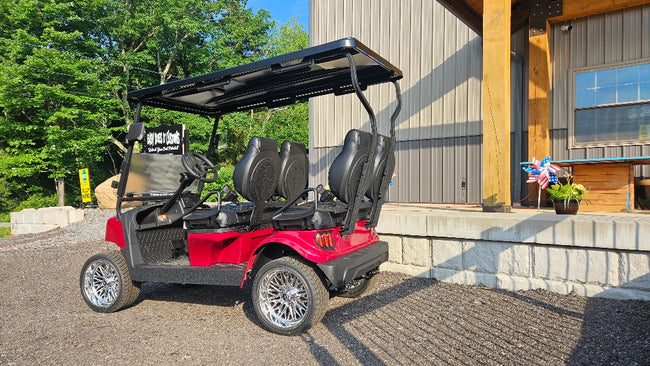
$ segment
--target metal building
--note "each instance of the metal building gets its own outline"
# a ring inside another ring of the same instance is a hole
[[[632,138],[595,141],[602,138],[594,135],[576,143],[573,117],[581,108],[575,104],[575,75],[610,68],[650,64],[650,6],[647,1],[627,0],[613,7],[600,0],[585,9],[583,0],[564,0],[564,15],[541,19],[551,26],[548,30],[550,90],[542,104],[528,90],[534,76],[529,76],[529,64],[533,34],[525,25],[528,18],[515,30],[518,13],[523,9],[533,17],[536,1],[512,0],[512,23],[510,75],[510,136],[509,151],[504,159],[496,158],[497,163],[484,166],[483,136],[488,125],[484,125],[485,109],[483,41],[480,35],[483,9],[483,1],[383,0],[310,0],[310,43],[319,44],[349,36],[354,36],[403,70],[405,77],[400,82],[404,98],[404,106],[397,125],[396,173],[389,191],[389,200],[394,202],[485,203],[486,170],[509,171],[502,185],[509,185],[510,203],[519,201],[527,192],[519,163],[537,154],[550,153],[554,160],[599,157],[650,156],[650,141],[643,135]],[[310,134],[310,144],[312,183],[326,182],[327,170],[339,150],[346,132],[351,128],[367,125],[367,117],[352,96],[340,97],[320,97],[310,102],[310,129],[319,133]],[[366,93],[377,113],[381,129],[386,131],[393,98],[392,90],[385,86],[371,88]],[[535,115],[535,131],[542,134],[541,144],[528,134],[530,115]],[[648,166],[635,168],[636,177],[648,177]],[[546,132],[538,127],[540,108],[542,121],[546,118]],[[529,105],[534,105],[536,110],[530,112]],[[531,149],[529,141],[537,141]]]

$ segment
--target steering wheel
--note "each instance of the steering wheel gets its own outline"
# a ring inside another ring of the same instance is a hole
[[[182,155],[181,161],[183,166],[189,174],[192,177],[202,182],[209,183],[215,182],[217,179],[217,169],[212,162],[202,155],[191,151]]]

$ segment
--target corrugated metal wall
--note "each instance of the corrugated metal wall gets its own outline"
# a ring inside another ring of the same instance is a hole
[[[633,144],[622,146],[605,146],[581,148],[568,148],[568,120],[571,110],[570,101],[571,69],[645,58],[650,58],[650,4],[614,12],[577,19],[564,23],[553,25],[551,42],[553,66],[551,113],[551,150],[553,159],[570,159],[636,156],[650,156],[650,144]],[[635,176],[650,177],[650,167],[636,167]],[[563,32],[559,29],[562,25],[570,23],[573,27],[571,31]]]
[[[401,69],[405,77],[400,82],[403,95],[403,109],[397,121],[396,173],[389,191],[389,200],[401,202],[423,202],[460,203],[481,201],[481,135],[482,131],[481,106],[481,68],[482,56],[481,39],[463,23],[436,1],[428,0],[311,0],[310,5],[310,43],[315,45],[350,36],[355,37]],[[310,150],[312,185],[327,182],[327,170],[338,152],[347,131],[352,128],[369,129],[367,115],[354,95],[341,97],[327,96],[313,99],[310,105]],[[388,119],[394,108],[394,93],[391,85],[370,87],[366,94],[377,114],[381,133],[388,133]],[[461,189],[463,179],[467,184],[467,190]]]

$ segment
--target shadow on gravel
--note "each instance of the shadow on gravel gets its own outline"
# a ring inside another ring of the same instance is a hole
[[[361,337],[346,328],[346,324],[356,321],[391,304],[395,304],[407,297],[432,286],[436,284],[435,280],[427,280],[419,278],[411,278],[396,285],[351,301],[339,307],[330,309],[323,320],[323,324],[333,336],[342,342],[362,364],[385,365],[385,360],[377,354],[377,350],[368,346]],[[332,365],[335,358],[324,348],[318,345],[309,335],[302,339],[308,344],[313,356],[320,365]],[[380,332],[371,332],[376,337],[390,337],[392,332],[390,322],[386,322],[386,327]],[[398,316],[391,319],[399,323],[403,321],[410,323],[408,319]],[[404,327],[398,325],[395,329],[400,330],[411,325],[403,324]]]
[[[249,290],[231,286],[191,285],[172,284],[162,283],[153,283],[147,282],[142,285],[141,292],[134,306],[145,300],[162,301],[185,303],[191,303],[203,305],[210,305],[227,307],[231,307],[249,300]]]
[[[580,339],[572,352],[567,364],[576,365],[650,365],[650,301],[640,301],[630,300],[624,301],[601,298],[588,298],[585,310]],[[635,282],[650,283],[650,273],[627,282]],[[610,345],[619,345],[614,348]]]

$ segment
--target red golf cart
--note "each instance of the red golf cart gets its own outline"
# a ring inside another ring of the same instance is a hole
[[[125,138],[127,149],[117,184],[117,215],[108,220],[105,239],[120,247],[113,252],[94,255],[83,266],[80,277],[81,294],[89,307],[98,312],[113,312],[132,304],[138,296],[141,282],[243,286],[246,281],[252,281],[253,307],[263,326],[273,332],[286,335],[299,334],[320,321],[327,310],[329,297],[336,295],[354,297],[361,295],[388,255],[388,244],[379,240],[375,228],[394,166],[394,123],[401,107],[400,91],[397,82],[402,76],[401,71],[352,37],[237,67],[130,92],[127,98],[136,105],[134,120]],[[354,129],[347,133],[342,150],[330,166],[328,177],[329,190],[308,186],[308,157],[303,143],[286,141],[280,145],[271,138],[251,137],[242,159],[235,166],[233,177],[234,188],[246,201],[240,201],[229,187],[202,194],[204,184],[216,181],[217,171],[210,158],[218,145],[217,127],[221,115],[265,107],[278,107],[329,93],[337,95],[355,93],[370,117],[370,132]],[[139,152],[146,136],[146,127],[140,120],[143,105],[213,117],[214,125],[206,157],[190,150],[184,132],[182,155]],[[380,135],[373,110],[361,92],[369,86],[387,82],[394,83],[397,103],[390,119],[389,135]],[[216,203],[207,203],[209,197],[216,197]]]

